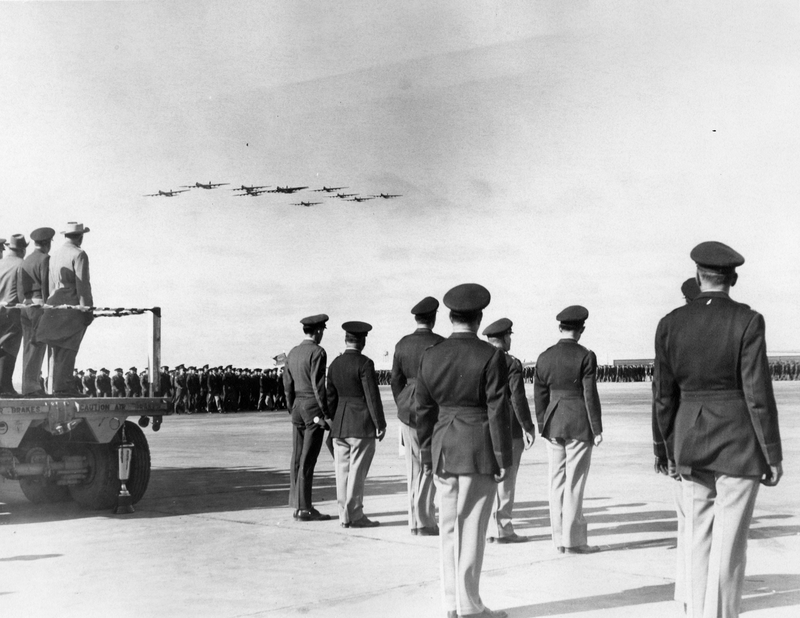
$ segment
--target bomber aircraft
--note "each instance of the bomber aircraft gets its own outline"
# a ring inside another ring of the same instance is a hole
[[[291,194],[304,189],[308,188],[307,186],[303,187],[288,187],[290,186],[282,187],[278,186],[273,190],[268,191],[271,193],[280,193]]]
[[[233,191],[245,191],[246,193],[250,193],[254,191],[259,191],[259,190],[268,188],[268,186],[252,186],[240,185],[242,187],[232,188]]]
[[[403,194],[387,194],[381,193],[377,195],[373,195],[372,197],[377,198],[390,199],[403,196],[401,195]]]
[[[339,190],[344,189],[349,187],[328,187],[324,186],[320,189],[317,189],[313,191],[316,192],[323,192],[332,193]]]
[[[197,182],[193,185],[187,185],[181,186],[189,189],[196,188],[202,188],[208,190],[216,188],[220,186],[227,185],[231,183],[212,183],[210,182],[206,184]]]
[[[244,192],[235,194],[234,196],[239,197],[243,197],[247,196],[252,197],[258,196],[270,192],[263,189],[254,189]]]
[[[357,202],[361,202],[370,200],[375,199],[375,196],[367,196],[363,197],[355,196],[355,197],[345,200],[346,201]]]
[[[346,199],[346,198],[355,196],[358,194],[350,194],[338,193],[335,195],[330,195],[325,197],[329,198],[333,198]]]
[[[309,207],[317,205],[322,204],[321,202],[310,202],[300,201],[302,202],[290,204],[290,205]]]
[[[160,190],[156,193],[152,194],[146,194],[143,196],[153,196],[160,197],[158,196],[168,197],[173,197],[181,193],[189,191],[189,189],[185,189],[181,190],[172,190],[164,191]]]

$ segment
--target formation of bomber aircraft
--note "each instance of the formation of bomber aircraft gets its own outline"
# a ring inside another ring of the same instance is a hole
[[[301,191],[308,190],[309,186],[277,186],[273,188],[269,185],[247,185],[243,184],[238,187],[231,187],[235,197],[256,197],[267,193],[292,195]],[[374,195],[361,195],[357,193],[343,193],[340,191],[349,187],[341,186],[334,187],[324,186],[318,189],[311,189],[312,192],[318,192],[328,194],[323,197],[358,203],[375,199],[391,199],[403,196],[400,194],[393,194],[381,193]],[[208,183],[196,182],[192,185],[181,185],[181,189],[164,191],[159,189],[156,193],[143,194],[147,197],[174,197],[181,193],[187,192],[193,189],[199,188],[210,190],[229,185],[231,183],[214,183],[210,181]],[[310,207],[319,205],[324,202],[301,201],[290,205],[297,206]]]

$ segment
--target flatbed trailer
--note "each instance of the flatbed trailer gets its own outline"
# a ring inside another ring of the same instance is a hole
[[[147,396],[143,397],[80,397],[0,398],[0,477],[18,481],[25,496],[34,503],[49,503],[73,500],[88,509],[105,509],[117,506],[114,512],[132,512],[132,506],[143,497],[149,481],[151,464],[149,447],[143,429],[150,426],[154,432],[159,430],[164,416],[172,413],[170,400],[162,397]],[[150,376],[150,394],[161,392],[159,381],[161,330],[161,309],[156,307],[151,309],[134,309],[90,308],[95,316],[119,317],[150,312],[153,318]],[[76,307],[48,307],[44,310],[74,310]],[[138,423],[129,419],[138,416]]]

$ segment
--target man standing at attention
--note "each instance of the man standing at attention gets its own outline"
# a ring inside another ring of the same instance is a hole
[[[512,517],[514,502],[516,477],[521,461],[523,450],[528,450],[533,445],[535,438],[535,431],[524,387],[522,366],[521,362],[509,353],[511,345],[512,321],[506,318],[501,318],[484,329],[483,333],[491,345],[503,351],[508,370],[508,382],[511,406],[513,410],[511,417],[511,426],[513,453],[512,465],[508,468],[505,479],[498,483],[493,511],[492,534],[486,539],[490,542],[496,542],[502,544],[526,542],[529,538],[515,534]]]
[[[364,485],[376,448],[375,441],[384,439],[386,424],[373,361],[361,353],[365,345],[367,334],[373,327],[365,322],[352,321],[344,323],[346,351],[332,362],[328,372],[327,389],[328,410],[332,417],[331,432],[333,439],[339,517],[342,528],[365,528],[378,526],[380,522],[369,519],[363,512]]]
[[[22,331],[20,321],[20,312],[16,310],[12,311],[6,311],[0,317],[0,393],[7,397],[18,397],[19,393],[13,387],[12,378],[22,338]],[[23,262],[28,244],[22,234],[15,234],[4,244],[8,253],[0,261],[0,305],[7,306],[13,306],[23,301],[18,288],[18,271]]]
[[[320,314],[301,319],[305,339],[290,351],[287,357],[283,378],[287,404],[292,420],[294,437],[292,459],[290,465],[290,487],[289,506],[294,507],[294,518],[301,521],[324,521],[330,519],[330,515],[321,513],[313,507],[312,500],[313,474],[324,436],[328,414],[325,384],[325,374],[327,363],[326,352],[320,345],[328,319],[328,315]]]
[[[502,481],[512,463],[512,446],[508,400],[507,367],[503,352],[476,337],[484,310],[491,298],[489,291],[479,284],[462,284],[448,291],[443,302],[449,308],[453,331],[451,336],[423,352],[416,383],[417,429],[424,474],[434,474],[440,504],[441,564],[444,604],[448,618],[459,616],[478,616],[486,618],[505,618],[506,612],[489,610],[482,602],[479,589],[487,530],[497,483]]]
[[[74,396],[80,394],[71,382],[77,354],[86,329],[94,318],[91,309],[93,302],[89,271],[89,260],[82,247],[84,235],[91,230],[81,223],[69,222],[64,233],[67,242],[51,255],[49,275],[50,289],[48,304],[56,306],[61,305],[78,306],[80,310],[45,310],[37,329],[36,336],[38,340],[51,346],[52,352],[50,377],[51,376],[53,394],[59,396]]]
[[[47,302],[49,294],[49,254],[55,230],[46,227],[34,230],[29,236],[35,245],[34,249],[24,260],[18,271],[18,291],[20,301],[27,306],[21,313],[23,359],[22,390],[23,396],[39,397],[47,395],[41,388],[40,379],[42,372],[42,366],[47,346],[36,339],[36,330],[43,312],[42,305]]]
[[[697,266],[697,278],[701,292],[694,300],[663,317],[656,331],[653,389],[654,439],[656,457],[665,457],[681,476],[683,490],[686,609],[691,618],[738,617],[745,571],[747,538],[759,485],[776,486],[783,474],[781,441],[765,343],[765,325],[763,316],[729,297],[730,288],[737,282],[736,268],[744,263],[744,257],[726,245],[712,241],[699,244],[689,254]]]
[[[434,501],[435,489],[432,474],[424,475],[420,456],[420,447],[416,429],[416,402],[415,398],[417,374],[422,353],[431,346],[445,339],[441,336],[433,333],[439,303],[435,298],[426,297],[414,306],[411,311],[415,318],[417,327],[414,333],[405,336],[396,344],[391,375],[391,389],[396,403],[405,453],[408,499],[409,527],[413,535],[438,535],[439,531],[436,521]]]
[[[594,353],[578,343],[585,329],[584,323],[590,313],[586,308],[577,305],[566,308],[556,316],[562,337],[558,342],[540,355],[536,363],[534,382],[535,410],[540,433],[547,441],[549,468],[549,498],[552,538],[558,551],[581,554],[597,552],[598,548],[587,544],[587,525],[582,512],[582,503],[591,460],[593,446],[599,446],[602,441],[601,409],[596,383],[597,361]]]

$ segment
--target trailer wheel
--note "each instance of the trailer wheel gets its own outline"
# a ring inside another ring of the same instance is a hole
[[[80,454],[86,457],[89,469],[89,475],[83,483],[69,487],[69,491],[73,499],[84,508],[95,510],[109,509],[115,505],[119,494],[121,484],[118,477],[118,463],[117,448],[121,442],[121,429],[109,444],[88,444],[81,447]],[[124,425],[127,438],[134,446],[130,474],[127,487],[134,504],[141,500],[148,485],[151,465],[149,447],[145,436],[140,427],[127,420]]]
[[[40,477],[21,477],[19,480],[21,489],[23,493],[30,502],[37,504],[42,504],[68,501],[70,497],[69,491],[67,487],[56,483],[55,478]],[[44,463],[47,458],[47,453],[41,445],[36,443],[32,444],[28,444],[28,448],[25,454],[25,463]]]

